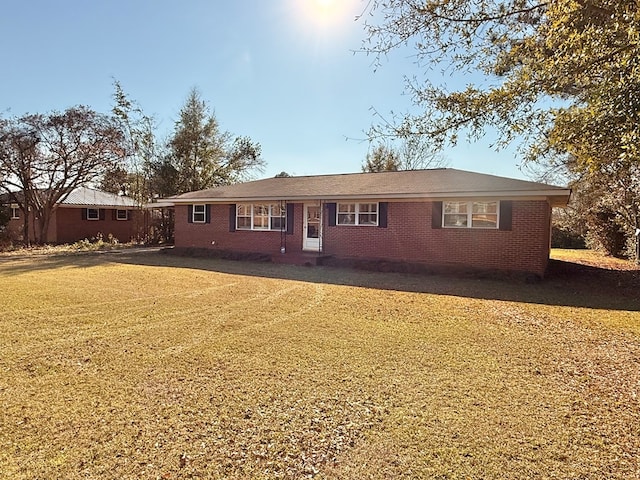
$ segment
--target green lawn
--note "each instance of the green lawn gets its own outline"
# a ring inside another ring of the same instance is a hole
[[[596,266],[574,278],[570,270],[537,284],[469,278],[372,273],[319,267],[315,268],[183,258],[153,253],[120,253],[0,258],[0,478],[21,479],[253,478],[410,479],[640,478],[640,295],[634,291],[638,270],[616,271],[616,283]]]

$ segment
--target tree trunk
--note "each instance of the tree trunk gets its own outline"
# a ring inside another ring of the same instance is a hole
[[[30,247],[31,245],[30,239],[29,236],[29,210],[27,205],[25,204],[24,210],[23,215],[24,213],[23,230],[23,237],[25,246]]]
[[[48,230],[52,213],[51,209],[45,208],[39,212],[38,218],[38,222],[36,240],[36,244],[42,245],[46,243]]]

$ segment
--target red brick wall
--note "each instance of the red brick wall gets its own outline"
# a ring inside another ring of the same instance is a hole
[[[548,261],[550,245],[550,205],[545,201],[514,201],[512,211],[512,229],[508,231],[489,229],[433,229],[431,225],[431,202],[389,202],[388,207],[388,227],[384,228],[364,226],[327,226],[326,208],[324,214],[323,253],[348,258],[385,259],[397,261],[413,262],[436,266],[448,266],[528,272],[543,275]],[[196,224],[187,222],[188,206],[176,206],[176,231],[175,246],[180,247],[193,247],[246,252],[278,253],[283,239],[280,232],[229,231],[229,205],[211,205],[211,224]],[[303,204],[295,204],[294,217],[294,234],[286,236],[287,252],[302,252]]]
[[[207,224],[197,223],[188,223],[188,207],[180,205],[175,207],[175,247],[193,247],[227,251],[276,253],[280,252],[281,245],[286,245],[287,252],[302,251],[302,219],[303,213],[302,204],[294,204],[294,233],[290,235],[282,234],[278,231],[248,231],[238,230],[230,233],[230,223],[229,216],[230,206],[226,204],[215,204],[211,207],[211,223]]]
[[[13,239],[19,241],[24,241],[23,231],[24,233],[24,213],[20,210],[20,219],[11,219],[8,224],[8,228]],[[55,235],[56,231],[55,218],[55,212],[49,224],[49,228],[46,236],[45,243],[55,243]],[[28,231],[31,242],[35,240],[36,228],[39,230],[39,228],[34,221],[33,215],[29,214],[29,224]]]
[[[512,229],[508,231],[492,229],[455,229],[447,228],[433,229],[431,225],[431,202],[421,203],[388,203],[388,228],[360,226],[339,226],[324,228],[324,253],[345,257],[387,258],[391,260],[424,263],[429,265],[467,267],[530,272],[543,276],[548,261],[550,244],[550,207],[546,201],[514,201],[512,212]]]
[[[56,212],[55,222],[57,237],[51,242],[64,243],[71,243],[86,238],[90,240],[96,237],[98,233],[102,233],[104,241],[106,242],[110,233],[122,243],[126,243],[136,236],[137,229],[140,225],[141,213],[135,210],[129,211],[131,220],[115,220],[113,217],[113,209],[105,208],[104,220],[86,220],[82,218],[82,208],[70,208],[60,207]]]
[[[7,228],[10,233],[12,239],[21,241],[23,232],[23,223],[22,212],[20,212],[21,218],[17,219],[10,219],[7,225]]]

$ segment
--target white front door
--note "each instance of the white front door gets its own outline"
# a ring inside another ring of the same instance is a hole
[[[321,230],[322,224],[322,213],[320,204],[304,204],[304,213],[303,250],[321,251],[322,246],[321,241],[322,234]]]

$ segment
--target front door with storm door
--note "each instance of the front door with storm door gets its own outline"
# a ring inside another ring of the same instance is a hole
[[[314,251],[321,251],[322,246],[321,241],[322,234],[321,229],[322,225],[321,216],[321,208],[320,204],[304,204],[304,219],[303,246],[303,250]]]

